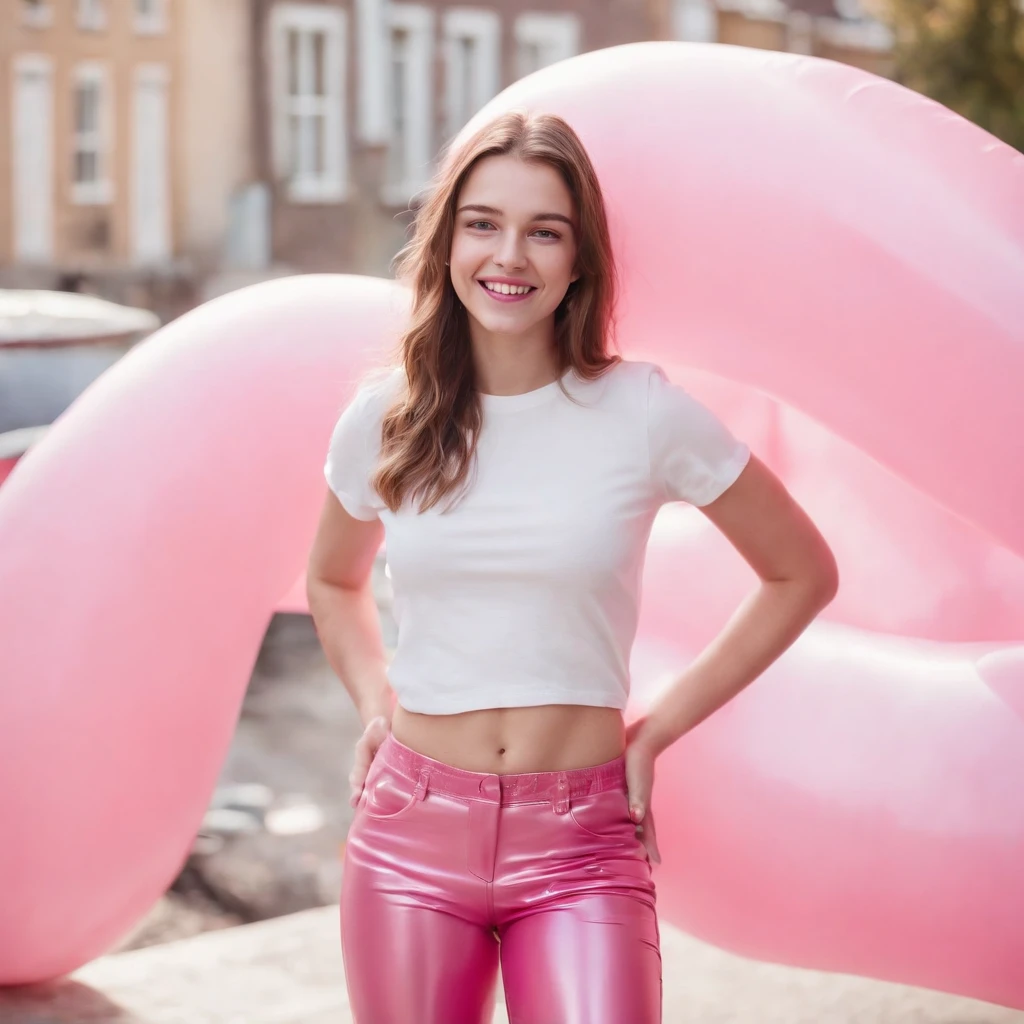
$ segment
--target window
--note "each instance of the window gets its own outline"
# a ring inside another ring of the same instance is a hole
[[[166,32],[166,6],[167,0],[134,0],[134,17],[136,33],[142,35],[154,35]]]
[[[276,172],[287,184],[289,199],[298,202],[340,202],[347,194],[347,148],[345,130],[344,89],[345,11],[323,5],[283,3],[274,7],[271,24],[272,40],[274,151]]]
[[[839,16],[845,20],[854,21],[858,21],[863,19],[864,15],[860,0],[834,0],[834,7]]]
[[[675,37],[680,40],[698,42],[716,42],[718,37],[717,11],[713,0],[675,0],[673,11],[673,27]]]
[[[454,136],[480,108],[496,95],[500,86],[500,16],[494,11],[463,8],[446,10],[444,24],[446,68],[446,132],[449,137]]]
[[[108,107],[110,94],[108,77],[103,65],[87,63],[78,66],[74,73],[73,107],[72,186],[72,202],[83,205],[100,205],[110,203],[113,193],[113,186],[109,176],[110,131],[111,119]]]
[[[132,129],[130,187],[131,239],[133,257],[138,264],[162,264],[171,256],[169,140],[169,70],[164,64],[137,64],[134,73],[134,87],[132,101]]]
[[[579,53],[580,28],[578,16],[571,14],[537,14],[522,14],[515,22],[516,56],[516,77],[524,77],[544,67]]]
[[[92,31],[99,31],[106,28],[106,12],[104,0],[77,0],[77,24],[80,29]]]
[[[429,8],[414,5],[391,3],[388,10],[389,45],[388,106],[389,114],[387,179],[382,192],[382,199],[390,205],[405,205],[428,178],[432,159],[432,83],[434,20]]]
[[[803,54],[814,54],[814,36],[813,21],[811,15],[804,11],[790,10],[786,24],[786,43],[788,51]]]
[[[52,24],[53,16],[53,8],[47,0],[22,0],[22,25],[33,28],[43,28],[48,27]]]

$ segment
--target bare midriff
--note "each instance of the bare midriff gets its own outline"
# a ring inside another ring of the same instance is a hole
[[[485,709],[450,715],[429,715],[410,712],[396,704],[392,720],[392,733],[398,742],[426,756],[463,770],[493,774],[515,774],[569,770],[602,764],[618,757],[625,748],[625,730],[622,712],[613,708],[578,705],[548,705],[528,707]]]

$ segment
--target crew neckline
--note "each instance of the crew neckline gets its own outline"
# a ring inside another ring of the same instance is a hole
[[[560,378],[539,387],[526,392],[509,395],[498,395],[482,392],[478,392],[482,408],[489,412],[494,413],[510,412],[533,407],[543,403],[560,391],[559,382],[567,383],[573,372],[570,366]]]

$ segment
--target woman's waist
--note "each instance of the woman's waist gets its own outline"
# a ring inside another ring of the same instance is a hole
[[[602,765],[622,755],[625,747],[625,729],[621,711],[616,708],[577,704],[549,704],[521,707],[488,708],[452,714],[423,714],[407,710],[399,703],[395,709],[392,724],[393,737],[405,747],[424,756],[465,771],[500,775],[568,771]]]

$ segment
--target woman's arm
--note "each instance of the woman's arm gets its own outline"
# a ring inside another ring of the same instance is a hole
[[[311,616],[329,663],[348,691],[365,725],[378,716],[383,716],[390,722],[392,711],[392,693],[387,676],[387,660],[381,633],[379,616],[371,585],[372,566],[383,539],[383,527],[379,520],[363,521],[348,514],[334,495],[328,491],[307,566],[307,595]]]
[[[834,598],[839,584],[836,562],[824,538],[774,474],[753,454],[740,476],[720,497],[700,509],[734,546],[760,577],[759,587],[744,600],[718,636],[652,705],[643,720],[630,729],[632,740],[656,756],[751,683],[794,642],[818,613]]]

